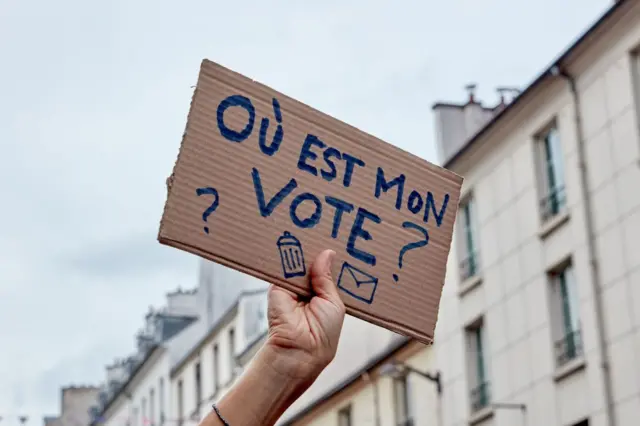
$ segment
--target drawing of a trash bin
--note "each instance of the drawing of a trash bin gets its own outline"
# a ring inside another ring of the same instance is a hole
[[[303,253],[301,244],[297,238],[292,235],[286,230],[283,235],[278,239],[277,244],[280,255],[284,277],[289,278],[305,275],[306,271]]]

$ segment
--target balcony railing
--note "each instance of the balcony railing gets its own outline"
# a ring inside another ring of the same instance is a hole
[[[490,386],[489,382],[485,382],[472,389],[470,394],[471,398],[471,407],[473,412],[478,411],[488,406],[490,402]]]
[[[566,194],[564,186],[560,186],[550,190],[548,194],[540,200],[540,204],[541,216],[543,222],[544,222],[557,215],[563,210],[566,204]]]
[[[555,342],[556,365],[559,367],[576,358],[583,354],[583,348],[581,334],[580,330],[575,330],[568,333],[562,338]]]
[[[464,281],[478,274],[479,266],[479,257],[477,251],[473,251],[468,253],[467,257],[463,259],[460,263],[459,268],[461,281]]]

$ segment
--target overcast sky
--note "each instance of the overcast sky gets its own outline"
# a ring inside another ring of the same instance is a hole
[[[496,85],[525,86],[613,2],[605,0],[543,0],[528,2],[506,0],[390,1],[377,0],[263,1],[39,0],[0,0],[0,414],[3,426],[17,424],[17,414],[29,414],[31,424],[40,424],[42,415],[58,413],[60,385],[98,383],[104,376],[104,364],[129,352],[148,306],[160,304],[167,290],[196,285],[197,258],[157,244],[156,235],[165,197],[165,181],[174,163],[201,60],[207,57],[431,161],[436,161],[431,106],[436,101],[463,101],[465,83],[478,82],[481,98],[494,103]]]

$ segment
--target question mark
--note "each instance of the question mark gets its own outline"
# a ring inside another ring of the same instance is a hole
[[[218,193],[216,189],[209,187],[204,188],[198,188],[195,193],[199,196],[206,194],[210,194],[214,196],[214,199],[210,206],[206,209],[202,215],[203,222],[207,222],[208,216],[214,212],[218,206],[219,202],[219,197]],[[206,225],[203,230],[208,234],[209,233],[209,229]]]
[[[417,248],[422,247],[427,245],[429,241],[429,235],[426,229],[422,228],[422,227],[411,222],[405,222],[402,224],[403,228],[410,228],[418,230],[423,234],[425,239],[423,240],[407,244],[400,249],[399,259],[398,263],[401,270],[402,268],[404,255],[409,251]],[[398,275],[393,273],[393,277],[396,282],[398,281]]]

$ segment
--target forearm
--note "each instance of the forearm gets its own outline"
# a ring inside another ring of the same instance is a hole
[[[217,404],[220,413],[231,426],[252,425],[269,426],[273,425],[295,400],[309,387],[313,380],[305,382],[283,375],[274,368],[272,357],[264,347],[255,357],[249,367],[234,385]],[[200,426],[223,426],[222,422],[213,410],[202,422]]]

